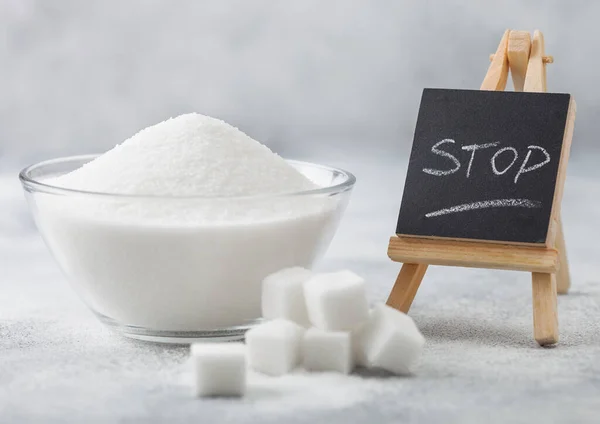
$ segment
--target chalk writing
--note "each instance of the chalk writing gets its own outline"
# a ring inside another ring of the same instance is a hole
[[[540,168],[550,162],[550,156],[546,150],[542,147],[534,145],[531,145],[527,147],[529,149],[526,157],[521,166],[514,179],[514,183],[517,183],[519,176],[527,172],[531,172],[532,171]],[[532,152],[535,149],[539,150],[543,153],[545,157],[544,161],[536,164],[527,168],[526,166],[528,162]]]
[[[429,218],[439,216],[468,211],[480,209],[492,208],[509,207],[536,208],[541,208],[541,202],[527,199],[496,199],[494,200],[488,200],[469,203],[454,206],[427,213],[425,217]]]
[[[454,173],[460,169],[461,165],[459,161],[456,157],[449,153],[438,149],[439,146],[446,143],[455,143],[455,141],[451,139],[445,139],[435,144],[431,149],[431,152],[438,155],[445,157],[453,161],[456,167],[447,171],[424,168],[423,171],[428,174],[436,176],[442,176],[449,175]]]
[[[494,174],[498,175],[502,175],[508,171],[514,164],[516,161],[518,157],[518,153],[516,149],[512,147],[505,147],[500,149],[494,154],[494,155],[491,160],[491,164]],[[513,159],[509,165],[502,171],[498,171],[497,167],[496,166],[496,161],[497,157],[505,151],[509,151],[513,153]]]
[[[492,143],[488,143],[480,145],[476,144],[465,146],[462,147],[462,150],[471,151],[471,155],[468,166],[466,175],[467,179],[470,175],[470,172],[473,162],[475,154],[476,151],[488,148],[497,146],[500,142],[496,142]]]
[[[524,174],[538,169],[549,163],[551,159],[547,151],[542,147],[534,145],[530,145],[525,158],[513,180],[516,185],[520,177]],[[513,147],[507,147],[499,148],[491,158],[490,162],[493,174],[499,176],[505,174],[515,163],[519,156],[518,151]],[[435,154],[449,159],[454,163],[455,167],[447,170],[443,170],[428,168],[423,168],[422,171],[427,174],[439,177],[447,176],[456,173],[461,167],[460,160],[455,156],[447,151],[442,150],[440,146],[447,143],[456,144],[455,140],[446,138],[432,146],[431,152]],[[466,172],[466,178],[470,177],[476,151],[498,146],[501,142],[491,142],[493,143],[473,144],[462,146],[462,150],[471,152]],[[512,161],[501,171],[498,170],[496,161],[500,155],[505,152],[510,152],[514,155]],[[528,166],[529,161],[533,150],[538,150],[544,154],[544,160],[534,165]]]

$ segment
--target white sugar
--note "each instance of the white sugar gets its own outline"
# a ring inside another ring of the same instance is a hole
[[[344,207],[343,196],[278,196],[282,194],[308,190],[332,183],[327,176],[313,175],[315,183],[267,148],[235,128],[219,120],[196,114],[186,114],[145,129],[103,155],[70,173],[47,181],[57,186],[87,191],[140,196],[40,196],[36,202],[39,213],[38,224],[61,266],[81,296],[94,311],[119,323],[157,331],[186,331],[211,330],[243,325],[260,317],[261,281],[268,275],[284,268],[298,266],[308,268],[328,244],[340,210]]]
[[[246,414],[256,414],[257,418],[263,419],[267,417],[282,417],[297,416],[311,412],[337,411],[370,401],[389,389],[385,379],[372,378],[366,378],[356,375],[345,375],[334,373],[309,373],[301,371],[297,371],[291,374],[274,378],[251,372],[249,376],[247,397],[243,403],[252,407]]]
[[[106,153],[75,171],[54,180],[53,184],[63,187],[88,191],[141,195],[195,196],[243,196],[285,193],[307,190],[317,186],[274,153],[236,128],[218,119],[194,113],[190,113],[173,118],[144,129]]]

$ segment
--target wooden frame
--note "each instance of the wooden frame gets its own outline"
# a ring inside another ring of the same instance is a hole
[[[559,169],[546,245],[541,247],[467,241],[396,236],[391,237],[387,254],[392,260],[404,263],[386,304],[404,312],[408,312],[429,265],[471,267],[525,271],[532,273],[534,339],[541,345],[550,345],[558,342],[557,293],[567,294],[570,286],[570,281],[564,236],[560,215],[560,208],[568,158],[575,120],[575,102],[571,100],[567,120]],[[505,89],[510,68],[515,91],[546,92],[546,63],[552,63],[553,58],[545,56],[543,34],[536,30],[532,40],[528,32],[506,30],[495,53],[491,58],[491,63],[480,89],[501,91]]]

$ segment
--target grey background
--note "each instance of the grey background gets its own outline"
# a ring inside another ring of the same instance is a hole
[[[449,423],[597,423],[600,415],[600,256],[598,224],[600,213],[596,139],[598,102],[596,89],[599,2],[595,1],[288,1],[64,1],[0,0],[0,423],[224,422],[277,423],[329,422],[350,423],[444,422]],[[16,176],[18,168],[30,162],[66,154],[102,152],[146,126],[183,112],[196,111],[227,120],[284,155],[348,168],[359,180],[341,226],[319,269],[350,268],[366,278],[371,302],[384,301],[401,266],[385,257],[387,243],[395,227],[406,163],[422,87],[478,88],[504,28],[544,30],[548,52],[557,61],[547,69],[550,90],[574,93],[578,103],[578,115],[562,210],[573,282],[571,293],[558,299],[561,342],[555,349],[538,348],[532,337],[530,276],[525,273],[431,267],[410,312],[428,341],[415,378],[354,377],[298,383],[295,376],[274,380],[263,388],[252,386],[245,400],[198,400],[190,396],[190,374],[185,365],[187,349],[136,343],[109,333],[76,297],[35,230]]]
[[[488,65],[488,55],[494,51],[505,28],[541,30],[545,33],[547,52],[557,60],[548,70],[550,91],[574,93],[579,107],[574,154],[596,148],[594,119],[599,107],[596,85],[599,1],[474,1],[315,0],[293,1],[259,0],[188,1],[110,0],[0,0],[0,157],[19,163],[66,154],[104,151],[144,127],[185,112],[193,111],[220,117],[287,156],[322,153],[333,159],[350,149],[382,155],[406,153],[411,137],[422,87],[478,88]]]

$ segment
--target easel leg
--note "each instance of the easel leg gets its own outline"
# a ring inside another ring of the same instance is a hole
[[[543,273],[532,273],[533,303],[533,313],[534,337],[540,346],[553,344],[558,342],[557,296],[556,287],[556,279],[553,274]]]
[[[566,251],[566,247],[563,230],[562,219],[558,219],[558,229],[555,242],[555,246],[559,253],[559,269],[556,275],[557,285],[557,290],[559,294],[567,294],[571,285],[568,261]]]
[[[404,313],[408,313],[423,278],[428,267],[426,264],[403,264],[400,272],[389,296],[386,304]]]

